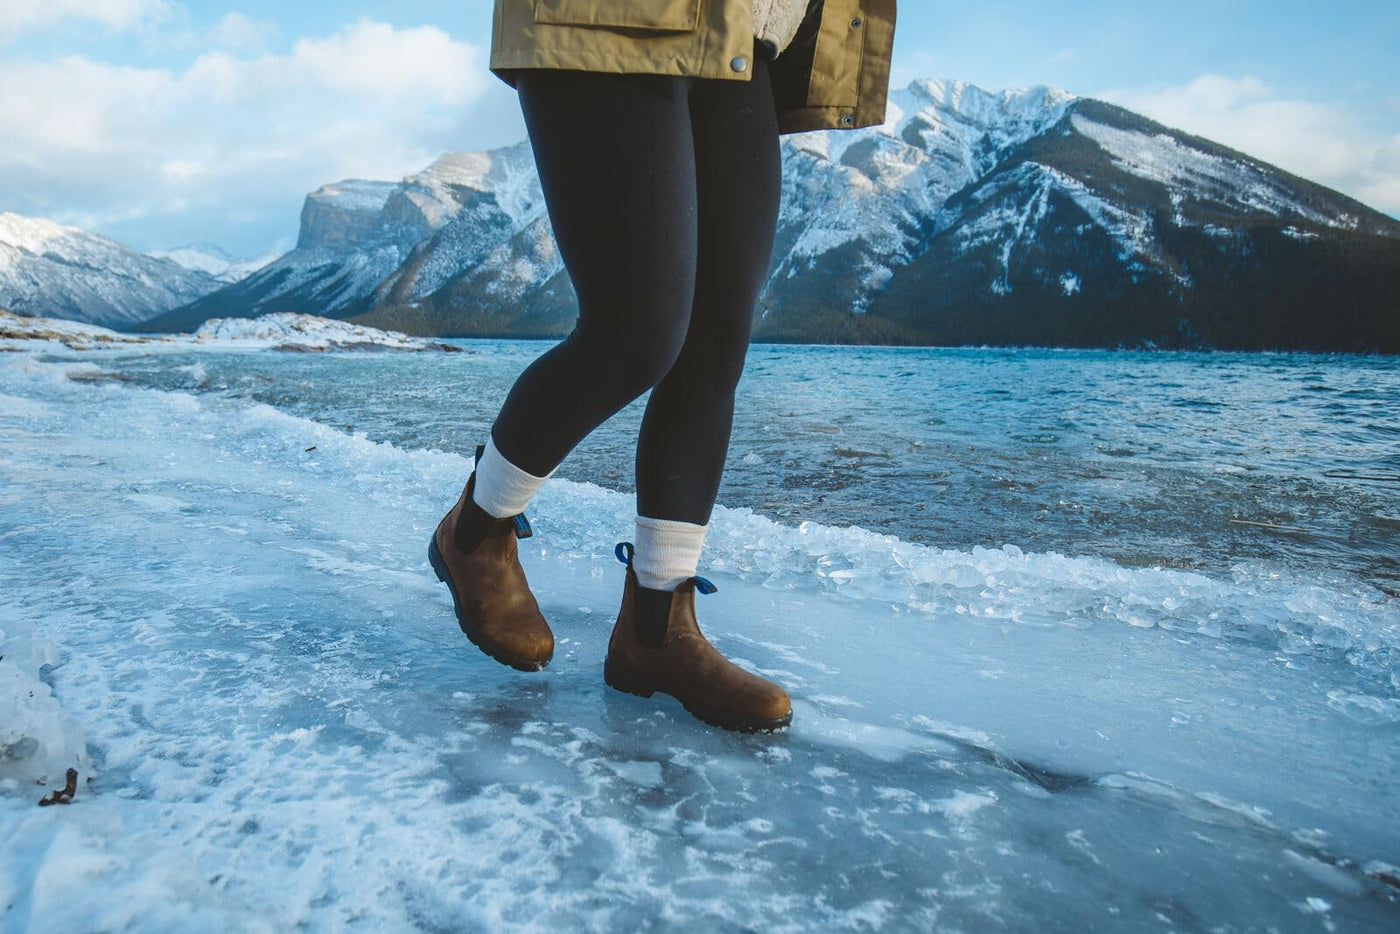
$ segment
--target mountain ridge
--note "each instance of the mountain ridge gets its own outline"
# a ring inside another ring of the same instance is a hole
[[[62,317],[88,323],[122,327],[142,324],[157,312],[215,291],[221,283],[205,273],[189,270],[168,260],[148,256],[105,237],[43,219],[0,212],[0,306],[21,314]]]
[[[782,193],[777,236],[753,322],[755,341],[929,344],[963,343],[1334,350],[1400,352],[1395,296],[1400,293],[1400,222],[1332,190],[1213,141],[1176,130],[1112,104],[1044,86],[991,92],[965,82],[922,78],[890,93],[885,124],[854,131],[797,133],[782,137]],[[151,330],[191,330],[204,320],[293,310],[428,336],[561,337],[574,324],[578,302],[555,245],[528,140],[487,151],[448,153],[398,183],[351,179],[323,186],[306,197],[297,247],[258,271],[140,323]]]

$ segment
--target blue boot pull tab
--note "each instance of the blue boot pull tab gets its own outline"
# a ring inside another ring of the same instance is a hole
[[[520,513],[513,516],[515,531],[515,535],[517,539],[524,539],[532,536],[532,529],[528,520],[524,514]]]
[[[692,576],[689,580],[694,583],[695,589],[702,594],[711,594],[717,591],[717,586],[707,579],[700,576]]]
[[[615,554],[619,561],[630,567],[632,563],[632,559],[634,552],[634,545],[630,542],[625,541],[617,543],[615,547]],[[624,558],[624,549],[627,555]]]

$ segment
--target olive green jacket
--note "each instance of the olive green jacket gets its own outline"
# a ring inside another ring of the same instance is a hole
[[[618,73],[646,73],[749,80],[754,49],[753,0],[495,0],[489,68],[514,89],[513,68],[563,68]],[[769,64],[780,134],[819,129],[852,129],[884,123],[897,0],[814,0],[790,45]]]

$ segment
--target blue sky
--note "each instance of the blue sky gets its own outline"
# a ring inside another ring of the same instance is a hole
[[[148,250],[207,240],[243,257],[291,245],[304,193],[345,176],[395,179],[419,169],[445,150],[496,147],[525,137],[514,93],[487,71],[491,0],[180,2],[176,0],[0,0],[0,190],[0,209],[86,227]],[[1124,104],[1167,123],[1232,145],[1396,214],[1400,207],[1400,4],[1373,2],[1304,3],[1199,2],[1147,5],[1102,2],[949,4],[907,0],[900,5],[892,79],[897,86],[919,77],[960,78],[990,89],[1046,84]]]

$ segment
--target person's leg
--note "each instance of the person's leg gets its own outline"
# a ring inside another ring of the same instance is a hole
[[[697,172],[698,242],[696,287],[686,339],[676,362],[652,391],[644,417],[637,457],[637,546],[623,557],[628,542],[618,543],[617,554],[627,567],[622,600],[604,664],[604,682],[616,690],[649,697],[660,691],[675,698],[698,719],[727,729],[772,731],[791,724],[792,703],[784,688],[729,661],[707,640],[696,619],[695,594],[711,592],[711,584],[695,575],[700,547],[717,492],[728,445],[736,386],[742,370],[754,307],[771,257],[781,185],[778,137],[766,59],[756,54],[750,82],[696,81],[690,95]]]
[[[517,88],[554,236],[579,301],[579,317],[570,335],[530,364],[515,381],[495,420],[474,473],[473,501],[457,528],[456,541],[461,551],[470,552],[494,519],[517,514],[564,458],[593,429],[656,383],[669,368],[684,341],[695,277],[696,222],[694,157],[684,77],[632,74],[626,75],[555,69],[528,69],[518,72]]]
[[[579,301],[579,316],[572,333],[529,365],[516,380],[495,420],[479,469],[477,502],[495,516],[523,511],[524,503],[573,448],[597,426],[654,385],[670,368],[684,340],[694,289],[697,228],[695,167],[685,77],[602,73],[554,69],[531,69],[518,72],[517,88],[553,232]]]
[[[657,382],[670,368],[684,341],[694,292],[697,227],[695,172],[687,96],[688,78],[543,69],[519,72],[517,86],[555,239],[580,301],[579,319],[572,333],[526,368],[511,389],[458,502],[438,524],[429,547],[429,559],[437,576],[450,588],[459,625],[471,641],[497,660],[523,670],[540,670],[552,660],[555,639],[529,587],[517,554],[516,537],[529,532],[521,514],[530,496],[578,442],[603,421]]]
[[[643,419],[636,460],[638,518],[635,566],[642,586],[668,590],[695,573],[701,547],[721,479],[729,443],[736,387],[743,369],[754,309],[771,260],[781,192],[781,154],[767,59],[756,52],[750,81],[695,80],[689,98],[696,171],[698,218],[697,274],[688,331],[678,359],[651,393]]]

